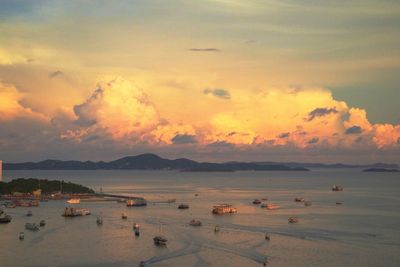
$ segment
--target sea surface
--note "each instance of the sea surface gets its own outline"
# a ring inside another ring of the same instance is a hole
[[[5,181],[20,177],[29,177],[64,180],[78,183],[108,193],[145,197],[150,202],[147,207],[127,207],[123,204],[115,202],[82,202],[77,206],[89,208],[93,215],[74,218],[65,218],[60,215],[68,204],[64,201],[41,202],[40,207],[5,209],[14,218],[10,224],[0,224],[0,266],[60,266],[67,267],[94,266],[98,267],[115,266],[138,266],[142,260],[148,266],[261,266],[265,263],[270,266],[400,266],[400,175],[396,173],[364,173],[357,169],[314,169],[309,172],[267,172],[197,173],[168,171],[4,171]],[[237,214],[217,216],[211,213],[212,206],[219,203],[232,203],[238,210]],[[279,204],[280,208],[271,212],[251,203],[256,198],[268,198],[268,203]],[[31,232],[24,229],[25,222],[38,222],[44,218],[48,224],[38,232]],[[151,238],[160,233],[168,238],[168,246],[156,248]],[[312,207],[293,202],[295,197],[302,197],[312,202]],[[134,222],[141,224],[141,235],[135,238],[132,228]],[[204,224],[199,227],[189,226],[190,219],[198,219]],[[335,184],[345,187],[343,192],[332,192],[331,187]],[[288,219],[291,215],[299,218],[298,224],[289,224]],[[187,210],[178,210],[177,206],[184,202],[191,207]],[[96,224],[96,215],[101,215],[104,221],[102,227]],[[177,203],[159,203],[171,198],[177,198]],[[25,231],[25,240],[19,241],[18,236],[20,231]],[[128,220],[121,220],[122,211],[128,214]],[[25,217],[29,208],[33,213],[33,217]],[[221,230],[216,234],[213,229],[218,224]],[[264,240],[267,232],[272,239]]]

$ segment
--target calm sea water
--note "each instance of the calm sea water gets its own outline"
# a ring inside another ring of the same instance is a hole
[[[32,177],[52,179],[61,179],[78,183],[106,192],[146,197],[150,202],[147,207],[128,208],[122,204],[113,202],[82,203],[78,206],[89,208],[94,215],[77,218],[64,218],[60,215],[67,204],[63,201],[52,201],[41,203],[39,208],[31,208],[33,216],[29,218],[25,216],[28,208],[18,208],[5,210],[14,217],[10,224],[0,225],[0,266],[63,266],[67,267],[90,266],[138,266],[140,261],[145,261],[147,266],[262,266],[265,261],[271,266],[400,266],[400,175],[395,173],[364,173],[354,169],[314,170],[310,172],[246,172],[224,173],[184,173],[172,171],[5,171],[5,180],[21,177]],[[218,216],[210,214],[213,204],[228,202],[238,207],[238,214]],[[281,206],[279,210],[269,211],[252,204],[253,199],[267,197],[270,202]],[[26,222],[38,222],[44,218],[48,224],[38,232],[30,232],[23,229]],[[168,238],[168,247],[154,247],[152,239],[159,232]],[[132,230],[133,221],[141,224],[141,237],[135,237]],[[303,197],[314,204],[308,207],[292,200],[296,197]],[[199,219],[204,224],[200,227],[188,226],[190,219]],[[343,192],[331,192],[332,184],[344,186]],[[300,221],[296,224],[288,224],[287,218],[296,215]],[[156,203],[171,198],[177,198],[177,203],[164,204]],[[103,217],[103,226],[96,226],[96,217],[100,213]],[[189,210],[177,210],[179,203],[190,204]],[[19,231],[25,231],[25,241],[18,240]],[[128,221],[121,220],[121,212],[128,213]],[[271,235],[270,242],[264,239],[265,232]],[[215,224],[220,225],[220,232],[214,233]],[[344,203],[336,206],[337,201]]]

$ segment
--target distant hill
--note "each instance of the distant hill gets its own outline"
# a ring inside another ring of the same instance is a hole
[[[369,169],[364,169],[363,172],[400,172],[398,169],[393,169],[377,168],[367,168]]]
[[[31,192],[40,188],[43,194],[48,194],[60,191],[61,187],[63,193],[72,193],[76,194],[81,193],[94,193],[93,189],[77,184],[56,180],[39,179],[31,178],[26,179],[24,178],[13,179],[13,180],[9,182],[0,182],[0,194],[9,194],[13,192],[27,193],[31,193]]]
[[[96,170],[100,169],[105,170],[116,170],[120,169],[131,170],[160,170],[164,169],[175,170],[199,172],[222,171],[236,171],[243,170],[266,171],[309,171],[305,168],[300,166],[293,167],[282,164],[267,164],[269,165],[255,163],[243,162],[214,163],[198,162],[184,158],[171,160],[170,159],[166,159],[154,154],[143,154],[135,156],[130,156],[108,162],[76,161],[47,160],[39,162],[11,163],[4,163],[3,166],[5,170]]]

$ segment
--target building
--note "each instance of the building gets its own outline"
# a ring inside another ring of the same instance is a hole
[[[0,160],[0,183],[2,180],[2,160]]]

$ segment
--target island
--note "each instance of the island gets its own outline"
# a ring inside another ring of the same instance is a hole
[[[53,180],[30,178],[18,178],[8,182],[0,182],[0,195],[9,195],[11,194],[16,195],[20,194],[43,195],[48,195],[57,193],[66,194],[95,194],[94,190],[82,185],[77,184],[58,180]]]
[[[378,168],[367,168],[369,169],[364,169],[363,172],[400,172],[398,169],[394,169]]]

